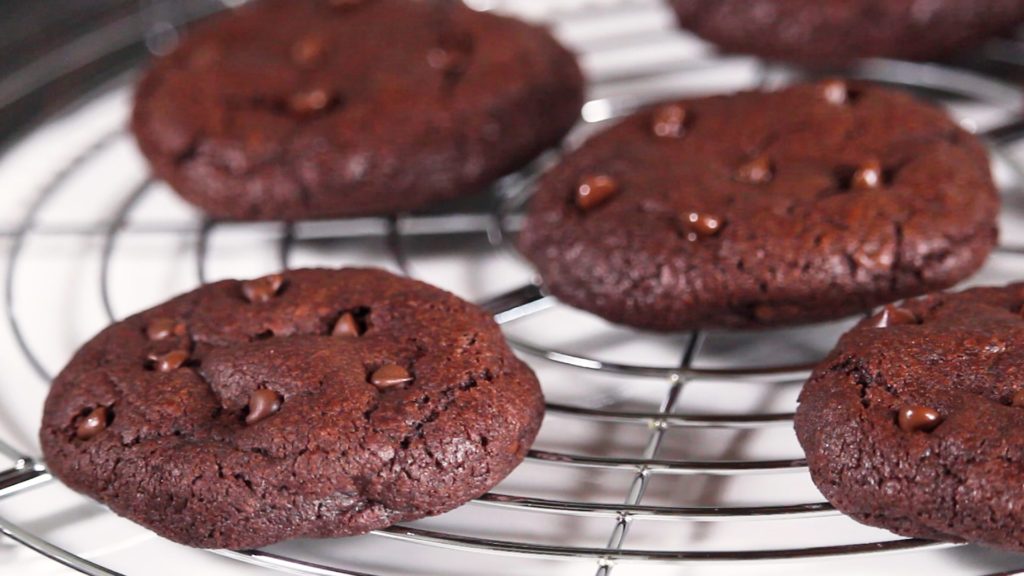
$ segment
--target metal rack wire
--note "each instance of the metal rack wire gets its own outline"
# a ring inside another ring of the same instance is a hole
[[[791,425],[792,412],[688,413],[680,405],[680,395],[693,381],[711,377],[724,383],[758,381],[769,387],[797,383],[807,374],[808,364],[711,368],[697,366],[705,335],[697,331],[689,335],[675,365],[644,365],[607,361],[514,339],[515,348],[533,360],[607,374],[658,380],[668,385],[656,411],[640,411],[549,402],[548,414],[566,418],[646,427],[649,432],[641,452],[635,457],[536,449],[529,453],[528,462],[564,468],[627,471],[632,477],[621,503],[489,493],[476,503],[533,514],[608,518],[608,536],[604,547],[583,547],[476,536],[402,525],[375,532],[378,537],[466,552],[497,553],[518,557],[591,559],[597,576],[609,576],[618,562],[664,563],[793,560],[803,558],[827,558],[941,548],[953,545],[914,539],[900,539],[821,546],[719,550],[687,549],[639,549],[628,546],[631,526],[637,519],[665,519],[677,522],[743,521],[759,518],[794,520],[837,514],[826,501],[779,505],[711,506],[699,504],[648,505],[644,500],[653,477],[660,475],[740,476],[774,473],[805,474],[803,459],[682,459],[662,456],[667,433],[676,428],[751,430]],[[16,344],[43,384],[52,378],[26,335],[16,279],[21,273],[28,238],[56,234],[100,240],[99,292],[108,321],[118,320],[110,279],[118,243],[133,235],[155,232],[128,224],[135,209],[154,191],[154,182],[146,176],[126,189],[118,206],[102,224],[57,229],[41,225],[38,216],[65,182],[87,168],[105,150],[131,136],[120,130],[99,135],[37,191],[18,225],[0,234],[10,240],[4,290],[4,303]],[[497,184],[489,206],[449,212],[394,216],[373,221],[371,226],[354,226],[344,221],[329,224],[331,239],[368,235],[382,239],[396,268],[410,274],[406,245],[412,237],[452,238],[469,232],[483,237],[497,250],[510,250],[520,211],[535,176],[550,158]],[[967,71],[926,64],[878,61],[865,64],[854,73],[868,79],[1006,108],[1019,99],[1019,91],[999,81]],[[701,60],[607,73],[601,78],[605,94],[588,101],[583,120],[592,125],[618,116],[645,102],[662,98],[673,90],[653,82],[685,74],[692,78],[736,60],[713,55]],[[292,573],[371,576],[345,567],[278,552],[248,550],[215,552],[226,557]],[[528,284],[482,303],[503,324],[512,324],[555,305],[540,285]],[[16,462],[10,470],[0,471],[0,498],[10,498],[51,480],[43,462],[0,441],[0,454]],[[118,573],[75,555],[0,517],[0,533],[82,573],[111,576]],[[194,239],[197,283],[207,280],[212,234],[225,223],[205,219],[187,226],[171,225],[155,230]],[[584,58],[598,59],[610,50],[657,40],[643,30],[611,36],[594,36],[581,43]],[[614,18],[622,11],[649,9],[653,2],[633,1],[552,15],[556,23],[602,17]],[[1024,133],[1024,118],[1018,116],[985,133],[995,153],[1014,171],[1002,148]],[[278,237],[277,260],[281,269],[289,266],[295,246],[304,240],[297,224],[285,224]],[[759,81],[766,84],[785,82],[794,71],[759,64]],[[1004,255],[1024,255],[1023,247],[1005,246],[999,249]],[[645,90],[624,90],[639,81],[649,83]]]

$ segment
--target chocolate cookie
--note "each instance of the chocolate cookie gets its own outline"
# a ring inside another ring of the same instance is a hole
[[[838,509],[864,523],[882,527],[904,535],[943,540],[960,540],[1024,552],[1024,377],[1024,287],[1023,283],[997,288],[978,288],[955,294],[938,294],[905,303],[902,307],[889,306],[845,334],[832,354],[817,368],[803,390],[795,420],[796,434],[805,450],[812,478],[825,496]]]
[[[213,217],[228,219],[302,219],[379,214],[423,208],[441,200],[476,192],[558,142],[578,118],[582,99],[582,77],[574,58],[544,30],[509,18],[473,11],[454,0],[259,0],[197,27],[172,54],[158,60],[140,82],[131,126],[156,175]]]
[[[983,143],[957,126],[944,112],[898,91],[832,80],[769,92],[752,92],[668,103],[633,115],[585,143],[540,180],[520,240],[521,249],[537,266],[548,290],[563,301],[619,323],[660,330],[726,327],[745,328],[826,320],[865,310],[882,303],[952,285],[980,267],[996,241],[997,196]]]
[[[534,374],[510,350],[492,319],[483,311],[442,290],[375,269],[298,270],[245,282],[227,281],[211,284],[108,327],[83,347],[56,379],[46,402],[40,436],[47,463],[54,474],[72,488],[100,500],[116,512],[178,542],[198,547],[252,548],[300,536],[320,537],[356,534],[448,510],[477,497],[499,482],[523,459],[540,426],[544,403]]]
[[[910,59],[934,59],[976,44],[994,35],[1011,30],[1024,21],[1024,3],[1019,0],[857,0],[832,1],[810,0],[670,0],[682,26],[731,52],[750,53],[762,57],[816,65],[842,64],[858,58],[879,57]]]

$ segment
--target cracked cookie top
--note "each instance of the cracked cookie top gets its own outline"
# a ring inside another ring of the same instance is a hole
[[[917,538],[964,541],[1019,551],[1024,550],[1024,526],[1021,522],[1024,496],[1021,480],[1024,462],[1024,283],[978,288],[956,293],[931,295],[886,308],[845,334],[829,357],[819,365],[803,389],[794,426],[816,485],[837,509],[865,523]]]
[[[543,399],[533,372],[513,355],[492,319],[483,311],[438,288],[369,268],[340,270],[297,270],[245,282],[227,281],[211,284],[110,326],[82,347],[54,382],[46,403],[40,436],[48,466],[66,484],[107,504],[112,510],[178,542],[200,547],[250,548],[295,537],[355,534],[454,508],[493,487],[523,459],[540,425]]]
[[[748,328],[833,319],[904,297],[951,285],[979,268],[995,243],[998,200],[984,145],[940,110],[895,90],[835,79],[768,92],[750,92],[667,103],[636,113],[586,142],[539,180],[519,244],[538,268],[548,289],[563,301],[619,323],[660,330],[726,327]]]
[[[541,28],[509,18],[474,11],[454,0],[258,0],[195,27],[172,54],[159,58],[139,83],[131,126],[155,173],[186,199],[216,218],[289,220],[379,214],[423,208],[441,200],[479,191],[498,177],[523,165],[535,155],[558,142],[579,117],[584,82],[574,57]]]

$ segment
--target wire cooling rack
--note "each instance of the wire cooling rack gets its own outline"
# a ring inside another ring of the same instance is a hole
[[[366,576],[388,574],[717,574],[814,572],[931,566],[973,574],[1010,574],[1024,559],[968,547],[899,537],[855,524],[837,514],[814,490],[790,428],[796,393],[809,368],[850,322],[748,334],[723,332],[656,335],[619,328],[563,306],[544,293],[512,245],[534,177],[558,157],[555,151],[497,184],[490,194],[425,213],[321,222],[239,224],[204,219],[150,178],[123,127],[131,77],[115,81],[71,111],[30,132],[0,162],[0,183],[8,187],[10,205],[0,198],[5,334],[0,340],[5,372],[0,377],[0,422],[0,455],[11,465],[0,473],[0,534],[85,574],[160,573],[151,556],[112,553],[124,549],[157,550],[176,569],[216,557],[167,544],[53,483],[31,439],[46,384],[80,342],[105,324],[205,281],[309,265],[379,265],[447,287],[488,307],[542,379],[549,402],[541,436],[522,467],[491,493],[446,516],[388,528],[363,537],[287,543],[262,550],[214,551],[220,557],[288,573]],[[567,140],[570,147],[605,122],[648,102],[674,96],[784,84],[802,76],[795,70],[742,57],[721,56],[674,28],[668,11],[655,0],[552,2],[474,2],[476,8],[506,10],[552,23],[557,34],[578,52],[593,84],[579,129]],[[1023,181],[1013,145],[1023,134],[1020,90],[1006,81],[964,68],[872,60],[853,70],[853,75],[906,88],[949,106],[965,125],[988,138],[1005,200],[1003,244],[976,282],[1012,280],[1024,254],[1024,213],[1017,189]],[[183,22],[219,5],[180,6],[149,1],[138,11],[92,32],[88,64],[143,40],[152,51],[166,50]],[[59,57],[13,77],[31,82],[0,84],[0,117],[8,124],[18,102],[54,92],[51,83],[78,69],[62,70]],[[1024,64],[1024,53],[1014,39],[1003,39],[967,65]],[[244,565],[218,559],[217,570],[242,570]]]

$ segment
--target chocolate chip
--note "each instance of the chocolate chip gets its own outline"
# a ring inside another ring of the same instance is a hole
[[[331,95],[324,89],[317,88],[293,94],[288,100],[289,108],[294,112],[300,114],[310,114],[322,111],[327,108],[331,101]]]
[[[831,79],[821,83],[821,93],[824,99],[829,103],[835,105],[842,105],[847,103],[849,99],[849,90],[846,82],[840,79]]]
[[[916,405],[902,408],[898,414],[898,424],[901,429],[906,432],[929,432],[933,430],[942,423],[942,415],[935,409],[923,406]]]
[[[283,275],[275,274],[252,280],[241,282],[241,288],[244,298],[251,303],[265,303],[269,301],[279,293],[284,281]]]
[[[447,76],[449,81],[454,80],[468,69],[474,48],[474,38],[467,30],[449,27],[441,32],[434,47],[427,52],[426,60],[430,67],[443,73]]]
[[[987,344],[982,350],[987,354],[1000,354],[1005,352],[1006,348],[1005,344],[997,342]]]
[[[253,424],[262,420],[274,414],[280,410],[283,398],[277,392],[267,389],[257,389],[252,392],[249,398],[248,407],[248,412],[245,419],[246,424]]]
[[[886,328],[891,326],[902,325],[917,324],[919,321],[915,314],[906,309],[900,308],[890,304],[885,306],[881,312],[872,319],[872,326],[878,328]]]
[[[188,351],[182,350],[175,350],[162,355],[150,354],[148,357],[153,369],[160,372],[169,372],[180,368],[184,363],[188,361],[190,356]]]
[[[856,169],[851,178],[850,187],[856,189],[870,189],[877,188],[883,184],[883,170],[881,164],[876,160],[872,159],[864,163]]]
[[[91,410],[83,417],[79,421],[76,428],[75,434],[78,439],[84,440],[88,440],[96,436],[107,428],[108,424],[108,417],[111,415],[107,408],[102,405]]]
[[[389,364],[380,367],[371,374],[370,382],[379,388],[389,388],[406,384],[413,381],[413,376],[403,367],[393,364]]]
[[[684,135],[686,131],[686,124],[688,117],[688,113],[685,107],[679,104],[670,104],[659,107],[653,112],[651,120],[651,130],[656,136],[666,138],[678,138]]]
[[[181,336],[185,334],[186,328],[184,324],[168,318],[159,318],[151,321],[146,328],[146,334],[149,339],[154,341],[163,340],[171,336]]]
[[[592,175],[582,179],[576,189],[575,194],[575,202],[578,207],[585,211],[590,210],[605,202],[618,192],[619,188],[617,181],[613,178],[607,175]]]
[[[427,62],[433,68],[448,74],[461,74],[468,68],[469,60],[469,56],[468,52],[455,48],[436,47],[430,50],[427,55]]]
[[[332,336],[360,336],[363,332],[357,320],[353,314],[349,312],[345,312],[337,320],[331,332]]]
[[[763,184],[771,181],[775,175],[771,161],[766,157],[762,156],[758,156],[741,165],[734,174],[734,179],[740,182],[750,184]]]
[[[690,241],[696,241],[700,238],[712,237],[719,233],[723,224],[723,219],[717,216],[710,214],[695,212],[689,212],[681,218],[683,226],[687,232],[687,239]]]
[[[1011,405],[1018,407],[1024,407],[1024,389],[1022,389],[1014,392],[1011,398]]]
[[[321,38],[313,36],[309,36],[294,43],[292,47],[291,54],[293,61],[298,64],[307,66],[315,63],[322,59],[326,51],[325,44]]]

